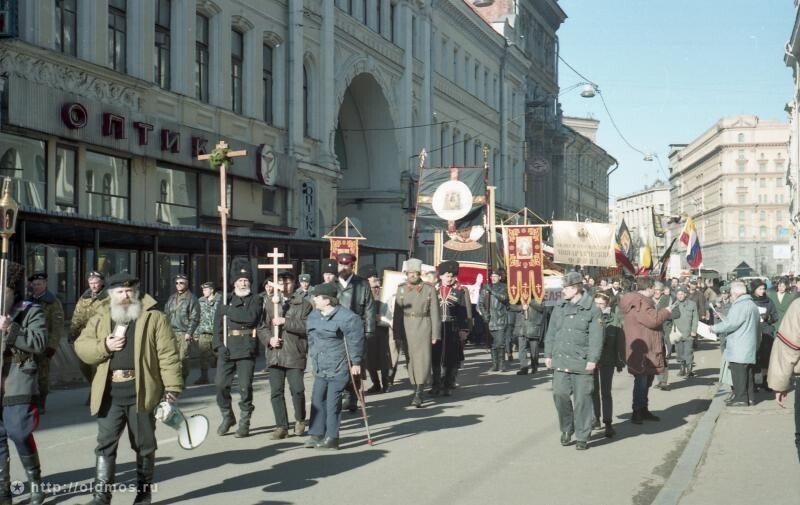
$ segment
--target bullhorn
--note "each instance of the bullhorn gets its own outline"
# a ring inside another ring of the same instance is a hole
[[[204,415],[198,414],[193,415],[187,418],[176,406],[168,402],[164,401],[157,406],[155,413],[155,418],[178,432],[178,443],[183,449],[190,450],[199,447],[207,437],[209,429],[209,421]]]

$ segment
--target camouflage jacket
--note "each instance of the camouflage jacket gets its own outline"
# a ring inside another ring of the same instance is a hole
[[[48,290],[40,297],[31,296],[28,300],[34,303],[40,305],[45,315],[47,332],[48,337],[46,347],[54,350],[58,349],[60,341],[65,331],[64,311],[61,303],[57,297]]]
[[[88,322],[90,318],[94,315],[101,306],[108,303],[108,298],[106,290],[104,289],[95,295],[90,290],[86,290],[79,299],[76,305],[72,316],[69,335],[69,341],[73,342],[79,337],[81,332]]]
[[[205,297],[199,298],[198,303],[200,307],[200,321],[195,333],[195,335],[206,334],[213,335],[214,331],[214,318],[219,306],[220,306],[222,297],[220,293],[215,293],[210,299]]]
[[[191,292],[187,290],[182,296],[174,292],[167,301],[164,311],[168,318],[171,326],[177,338],[181,338],[186,334],[193,336],[197,328],[200,321],[200,310],[197,298]]]

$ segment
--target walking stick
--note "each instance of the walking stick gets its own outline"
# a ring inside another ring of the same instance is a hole
[[[348,364],[348,373],[358,400],[359,400],[363,419],[367,435],[367,444],[373,447],[373,443],[369,428],[367,416],[365,406],[366,408],[363,391],[363,380],[358,388],[356,385],[355,379],[351,371],[353,365],[350,355],[346,336],[343,335],[343,340],[345,348],[346,357]]]

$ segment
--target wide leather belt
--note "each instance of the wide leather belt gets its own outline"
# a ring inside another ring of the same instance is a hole
[[[246,329],[244,330],[229,330],[228,332],[228,336],[252,336],[253,333],[253,329]]]
[[[121,382],[127,382],[135,379],[135,370],[113,370],[111,376],[112,382],[120,383]]]

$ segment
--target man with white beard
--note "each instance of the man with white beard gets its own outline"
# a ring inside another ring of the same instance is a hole
[[[97,368],[92,383],[90,410],[98,419],[96,475],[93,487],[93,504],[108,504],[111,500],[117,450],[121,434],[127,425],[132,449],[136,454],[137,490],[135,504],[150,503],[156,447],[154,410],[162,398],[174,403],[184,387],[177,344],[167,316],[156,309],[158,302],[149,295],[139,291],[137,278],[125,271],[110,278],[108,284],[109,305],[101,307],[86,325],[75,343],[75,350],[80,360]]]

